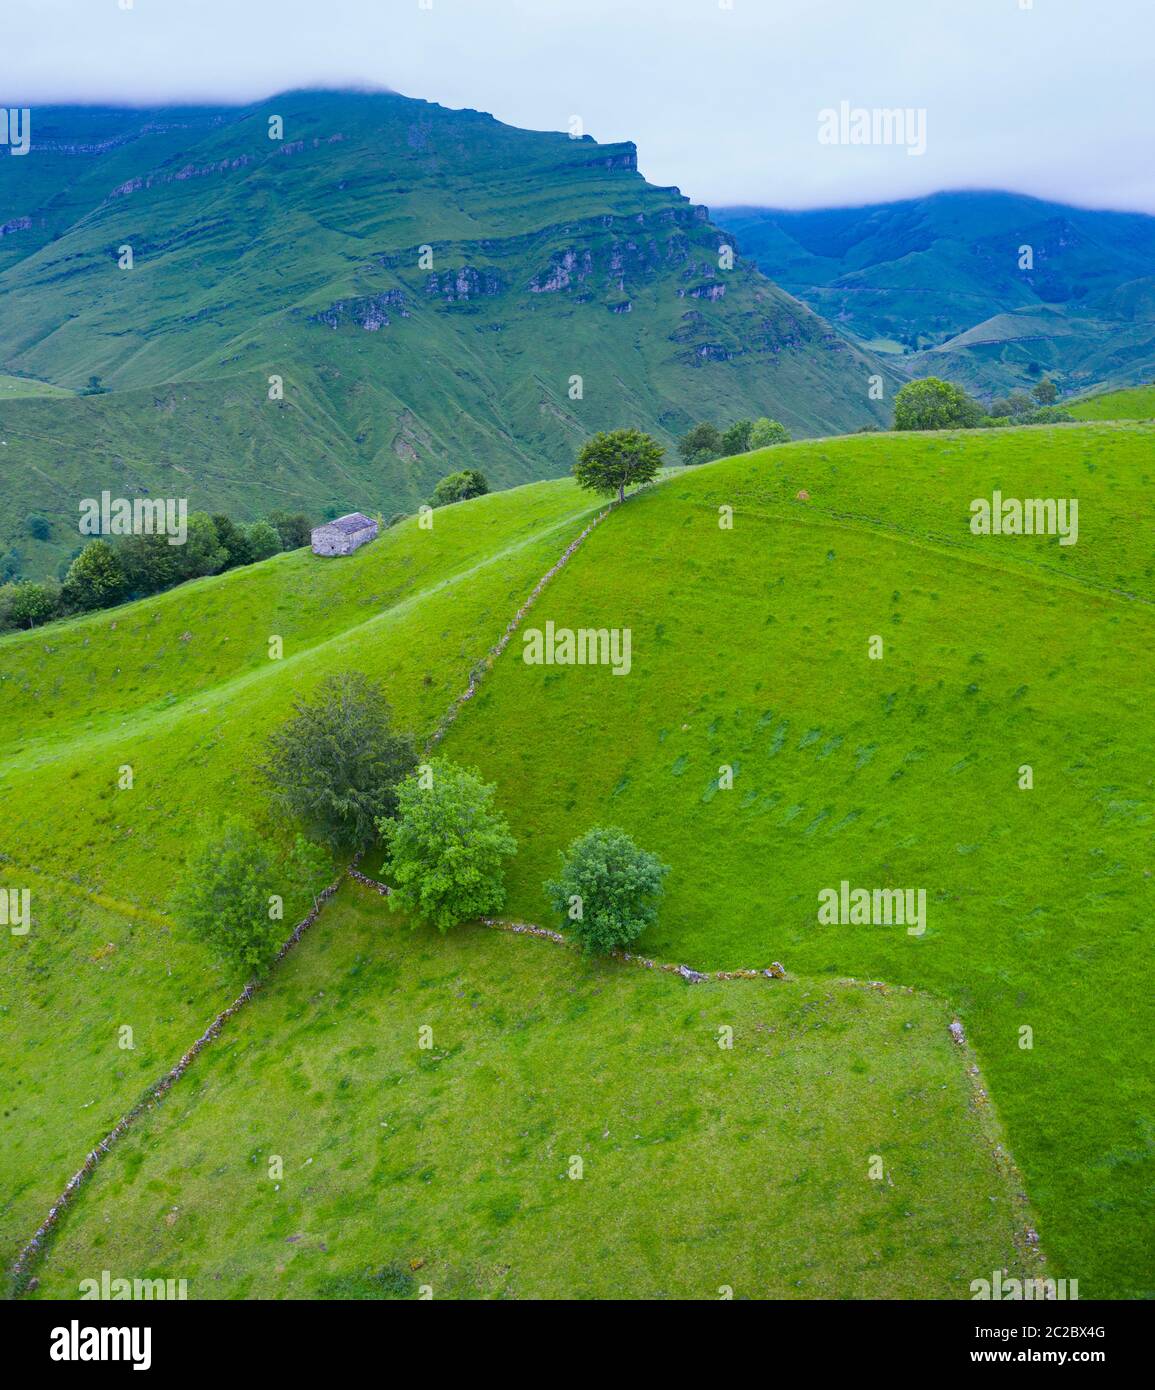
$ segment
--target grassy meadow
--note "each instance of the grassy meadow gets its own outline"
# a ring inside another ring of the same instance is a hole
[[[1094,395],[1070,404],[1067,408],[1077,419],[1087,421],[1114,420],[1155,420],[1155,384]]]
[[[919,995],[826,983],[735,981],[689,987],[676,977],[611,963],[593,965],[551,943],[467,927],[446,937],[411,927],[368,890],[348,884],[274,980],[153,1118],[126,1140],[57,1237],[36,1296],[68,1298],[93,1270],[186,1277],[189,1298],[414,1298],[428,1285],[434,1298],[719,1298],[728,1287],[735,1298],[964,1297],[977,1270],[1025,1268],[1019,1248],[1025,1210],[992,1149],[1001,1139],[992,1113],[978,1104],[939,1005]],[[733,1048],[717,1046],[721,1026],[733,1028]],[[869,1178],[871,1155],[883,1158],[882,1177]],[[431,1028],[431,1048],[419,1047],[419,1029]]]
[[[30,888],[33,926],[0,956],[0,1014],[9,1043],[0,1092],[6,1122],[0,1148],[0,1248],[6,1261],[34,1228],[87,1151],[237,992],[243,981],[222,975],[199,943],[181,938],[165,914],[187,854],[230,814],[243,813],[277,840],[284,830],[271,821],[253,769],[264,737],[330,669],[359,668],[385,681],[402,727],[429,730],[505,626],[508,616],[591,514],[591,501],[563,482],[439,511],[432,532],[406,522],[348,560],[326,561],[298,551],[138,603],[0,640],[0,684],[6,711],[0,765],[0,859],[4,885]],[[304,885],[288,882],[270,888],[284,895],[289,926],[308,905]],[[270,631],[284,637],[284,659],[268,659]],[[133,1028],[134,1051],[118,1045],[122,1025]],[[133,788],[120,789],[119,769],[133,767]]]
[[[532,624],[632,629],[632,671],[527,665],[512,650],[451,734],[445,752],[493,776],[522,847],[511,874],[510,912],[548,923],[543,884],[568,841],[595,822],[618,823],[672,866],[661,918],[639,947],[701,968],[763,967],[775,958],[802,974],[850,975],[916,985],[952,1003],[973,1040],[1040,1216],[1042,1243],[1060,1272],[1079,1279],[1085,1296],[1150,1296],[1155,1287],[1149,1244],[1155,1046],[1136,1020],[1148,1012],[1153,804],[1149,733],[1155,627],[1150,490],[1155,429],[1072,426],[959,435],[873,437],[787,446],[686,473],[630,503],[544,595]],[[998,487],[1007,495],[1081,498],[1079,544],[1063,548],[1052,538],[971,536],[968,503]],[[855,886],[925,888],[928,901],[926,934],[912,938],[900,927],[818,926],[818,892],[846,880]],[[868,659],[869,638],[883,638],[883,659]],[[733,507],[733,530],[719,528],[720,507]],[[1033,790],[1019,789],[1022,766],[1033,768]]]
[[[1027,1223],[1038,1229],[1049,1275],[1078,1278],[1083,1297],[1151,1296],[1155,1279],[1148,1243],[1155,1115],[1147,1006],[1153,822],[1149,741],[1155,554],[1149,506],[1155,427],[1093,424],[920,436],[864,435],[791,445],[672,474],[610,516],[543,593],[526,626],[629,627],[633,669],[526,666],[519,634],[449,733],[443,751],[491,777],[520,844],[509,874],[508,916],[547,923],[541,885],[571,838],[596,822],[620,824],[672,866],[661,917],[638,949],[705,970],[786,963],[789,980],[695,984],[617,964],[593,965],[554,945],[466,927],[444,938],[410,928],[375,895],[349,883],[252,1004],[113,1153],[70,1211],[38,1272],[40,1296],[68,1296],[91,1273],[187,1276],[192,1297],[419,1297],[653,1296],[959,1297],[996,1267],[1016,1268]],[[237,990],[166,914],[188,851],[237,810],[280,840],[254,770],[264,737],[329,670],[358,668],[383,681],[403,726],[428,732],[534,585],[599,508],[566,481],[534,485],[437,511],[432,532],[406,521],[346,561],[294,553],[94,616],[0,639],[0,849],[5,881],[32,887],[34,928],[0,962],[0,1016],[12,1040],[0,1098],[0,1251],[7,1263],[94,1143]],[[1079,541],[970,535],[969,503],[994,491],[1080,499]],[[927,930],[817,925],[818,890],[851,884],[927,890]],[[968,1050],[950,1042],[952,1018],[964,1021]],[[272,1154],[285,1159],[280,1189],[267,1173]],[[733,1051],[717,1047],[719,1026],[735,1028]],[[297,912],[305,885],[285,885]]]

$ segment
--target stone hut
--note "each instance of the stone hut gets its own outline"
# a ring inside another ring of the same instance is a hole
[[[314,554],[326,556],[349,555],[362,545],[376,538],[379,530],[377,522],[361,513],[355,512],[338,518],[313,529],[311,535],[311,547]]]

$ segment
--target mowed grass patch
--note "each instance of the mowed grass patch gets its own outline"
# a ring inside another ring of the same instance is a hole
[[[410,927],[371,891],[347,885],[267,989],[205,1054],[167,1102],[118,1147],[64,1223],[40,1272],[39,1297],[69,1297],[92,1274],[187,1278],[189,1298],[416,1298],[423,1284],[441,1297],[717,1298],[726,1285],[739,1297],[967,1297],[970,1280],[1019,1263],[1014,1237],[1026,1214],[995,1160],[996,1118],[976,1097],[940,1006],[921,996],[812,981],[685,984],[678,978],[611,963],[596,965],[549,943],[467,927],[444,937]],[[718,1047],[720,1026],[733,1028],[733,1049]],[[869,1178],[871,1155],[881,1155],[884,1177]],[[269,1176],[273,1155],[282,1159],[283,1176]]]
[[[557,870],[559,850],[593,823],[618,823],[672,866],[660,921],[639,948],[701,968],[763,966],[778,958],[797,971],[884,979],[923,987],[957,1008],[978,1051],[1040,1215],[1043,1244],[1060,1273],[1079,1279],[1085,1296],[1148,1296],[1155,1288],[1155,1266],[1147,1236],[1155,1204],[1155,1042],[1141,1024],[1152,965],[1153,791],[1148,738],[1155,617],[1150,603],[1110,593],[1115,578],[1132,593],[1147,584],[1146,528],[1128,520],[1143,493],[1149,431],[1068,429],[929,438],[824,442],[716,464],[671,481],[622,509],[542,598],[530,625],[632,629],[632,671],[619,678],[607,667],[527,666],[512,649],[447,740],[446,752],[495,779],[521,848],[511,874],[510,913],[549,922],[542,881]],[[1073,562],[1050,555],[1046,538],[971,537],[959,497],[988,495],[996,482],[1007,495],[1080,496],[1081,534]],[[926,934],[913,938],[900,926],[819,926],[818,893],[841,884],[927,891]],[[809,502],[794,501],[795,483],[818,476]],[[734,507],[733,530],[718,528],[721,505]],[[1033,767],[1034,790],[1019,790],[1022,766]],[[883,659],[868,660],[869,639],[883,638]],[[1112,555],[1083,554],[1101,536]]]

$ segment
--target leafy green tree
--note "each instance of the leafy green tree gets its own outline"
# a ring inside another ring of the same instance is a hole
[[[116,547],[124,575],[127,595],[136,598],[159,592],[176,584],[179,578],[177,547],[171,546],[165,535],[130,535],[120,539]]]
[[[261,840],[239,820],[228,820],[218,836],[198,848],[189,859],[173,903],[174,916],[181,927],[207,944],[219,961],[228,968],[260,975],[267,971],[288,932],[272,901],[283,885]]]
[[[247,532],[225,514],[213,514],[212,520],[219,542],[227,557],[223,569],[230,569],[250,564],[254,557]]]
[[[62,599],[66,605],[88,611],[104,608],[120,600],[127,593],[127,583],[119,555],[105,539],[97,539],[87,543],[69,568],[62,590]]]
[[[266,760],[259,770],[272,787],[275,802],[334,846],[362,847],[371,840],[376,820],[394,812],[398,784],[417,762],[412,735],[394,731],[391,708],[382,687],[358,671],[333,674],[320,683],[311,701],[294,701],[295,716],[271,734],[266,745]]]
[[[311,545],[312,524],[304,513],[292,513],[282,510],[275,510],[269,514],[267,519],[279,533],[282,550],[291,550]]]
[[[295,837],[289,861],[296,881],[309,893],[315,909],[319,908],[318,893],[325,883],[326,871],[331,867],[328,857],[322,849],[299,832]]]
[[[38,514],[32,513],[25,518],[25,530],[30,537],[39,541],[45,541],[51,538],[51,526],[46,518]]]
[[[60,605],[59,589],[53,584],[25,580],[0,586],[0,630],[19,628],[31,628],[58,616]]]
[[[1035,385],[1031,393],[1038,405],[1046,407],[1053,405],[1057,402],[1059,395],[1058,389],[1054,382],[1048,378],[1044,379]]]
[[[227,553],[222,545],[212,518],[206,512],[193,512],[188,517],[186,542],[182,545],[173,547],[177,554],[178,577],[181,581],[217,573],[225,568],[228,558]]]
[[[753,426],[753,422],[747,419],[742,419],[732,424],[722,435],[722,450],[725,455],[737,455],[748,451],[751,446],[750,442]]]
[[[573,842],[562,858],[561,877],[544,885],[546,894],[565,925],[574,933],[586,954],[602,954],[627,947],[656,917],[668,867],[652,854],[639,848],[624,830],[614,827],[594,827]]]
[[[446,475],[436,485],[433,495],[433,506],[439,507],[487,494],[490,489],[485,475],[478,469],[466,469]]]
[[[280,552],[282,548],[279,533],[268,521],[258,520],[245,528],[244,535],[254,562],[265,560]]]
[[[776,420],[761,416],[752,426],[749,445],[750,449],[760,449],[783,443],[790,442],[791,436],[784,426]]]
[[[495,786],[483,782],[475,769],[461,767],[439,756],[400,785],[396,818],[381,818],[377,825],[389,848],[386,872],[393,890],[389,899],[390,908],[403,909],[445,931],[457,923],[499,910],[505,901],[504,860],[516,853],[517,846],[504,818],[494,808]]]
[[[712,423],[702,422],[692,427],[679,441],[677,447],[685,465],[699,465],[721,457],[724,451],[723,437]]]
[[[899,431],[956,429],[977,427],[983,417],[982,408],[966,392],[952,383],[933,377],[908,382],[895,397],[894,428]]]
[[[626,486],[641,485],[657,477],[665,451],[652,437],[635,429],[621,429],[594,434],[583,446],[572,471],[581,487],[602,495],[612,496],[616,491],[619,501],[624,501]]]

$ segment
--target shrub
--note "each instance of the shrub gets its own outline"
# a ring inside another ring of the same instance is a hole
[[[393,891],[389,898],[390,908],[404,909],[444,931],[462,921],[499,910],[505,901],[504,860],[516,853],[517,846],[505,820],[493,807],[495,787],[482,781],[477,771],[438,757],[407,779],[397,791],[397,817],[379,819],[378,828],[388,844],[388,860],[385,866]]]
[[[749,448],[754,449],[759,449],[791,441],[791,435],[780,422],[762,416],[752,424]]]
[[[39,514],[29,514],[25,520],[25,530],[30,537],[39,541],[47,541],[51,534],[51,527],[49,521]]]
[[[439,507],[486,494],[491,490],[484,474],[473,468],[452,473],[442,478],[435,487],[432,502],[433,507]]]
[[[376,820],[395,810],[397,785],[416,762],[412,735],[394,731],[391,708],[382,688],[360,672],[334,673],[319,684],[312,700],[294,702],[295,716],[268,738],[265,762],[259,770],[272,787],[274,800],[330,844],[362,847],[371,840]]]
[[[934,377],[908,382],[895,397],[894,428],[899,431],[974,428],[980,424],[983,418],[982,408],[965,391],[953,384]]]
[[[626,947],[654,921],[668,868],[654,855],[639,848],[624,831],[615,827],[595,827],[574,841],[562,858],[561,877],[544,885],[547,896],[586,954],[605,953]]]
[[[724,451],[723,437],[713,423],[701,422],[690,429],[678,442],[678,452],[687,466],[695,466],[721,457]]]

